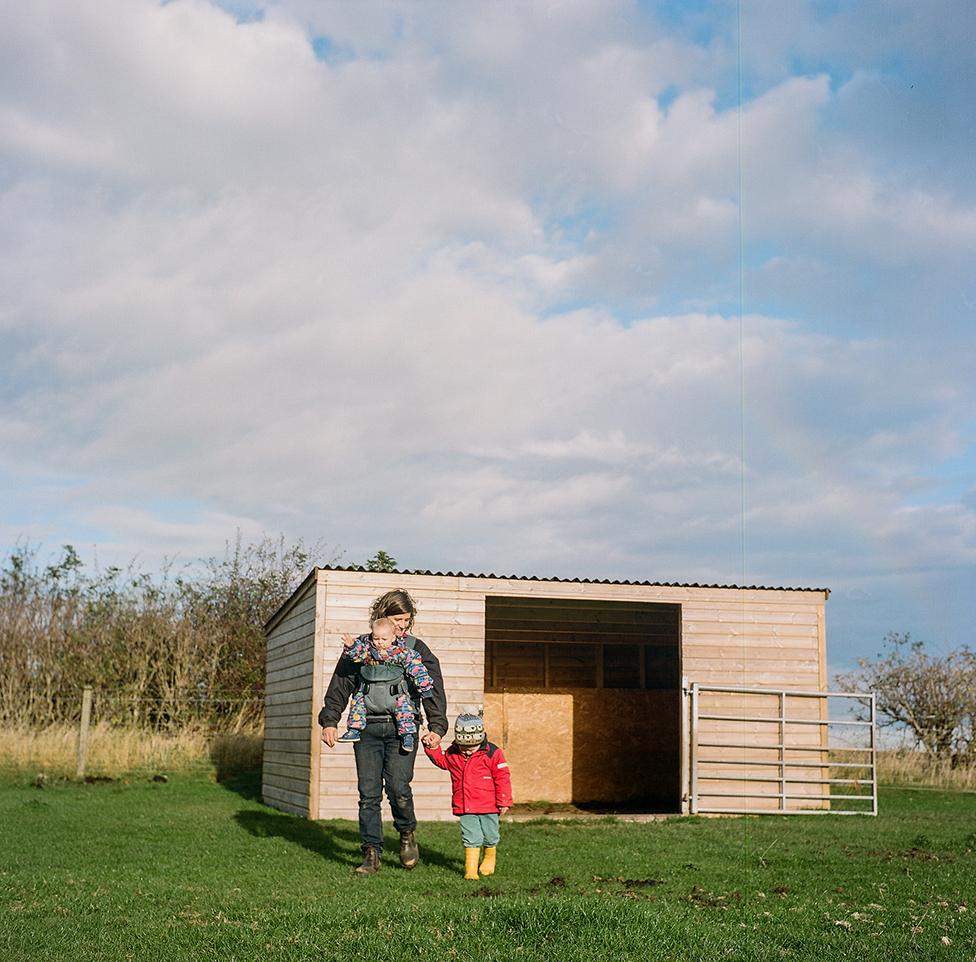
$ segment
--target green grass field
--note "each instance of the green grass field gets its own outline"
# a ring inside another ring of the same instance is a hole
[[[174,776],[165,784],[144,780],[80,784],[62,781],[35,788],[26,777],[0,779],[0,958],[7,960],[338,960],[603,960],[884,960],[976,959],[976,795],[901,789],[882,792],[880,817],[680,818],[641,824],[605,820],[505,824],[499,854],[499,874],[487,881],[464,882],[457,825],[424,823],[418,833],[424,862],[408,874],[389,855],[379,876],[362,879],[350,875],[359,858],[357,833],[352,822],[309,823],[262,806],[253,778],[219,785],[200,776]]]

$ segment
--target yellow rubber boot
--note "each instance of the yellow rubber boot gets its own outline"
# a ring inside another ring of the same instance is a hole
[[[483,876],[489,876],[494,874],[496,866],[496,847],[484,847],[484,856],[479,867],[480,874]]]
[[[465,873],[464,878],[467,880],[478,880],[478,865],[480,853],[480,848],[465,848]]]

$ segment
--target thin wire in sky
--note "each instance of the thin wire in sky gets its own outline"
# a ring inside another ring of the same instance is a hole
[[[742,130],[742,108],[743,102],[742,79],[742,49],[741,0],[737,0],[736,9],[737,94],[736,130],[737,211],[738,305],[739,393],[739,445],[740,449],[739,504],[740,519],[739,530],[739,562],[740,570],[739,583],[744,586],[746,581],[745,498],[745,384],[744,361],[744,266],[743,199]]]

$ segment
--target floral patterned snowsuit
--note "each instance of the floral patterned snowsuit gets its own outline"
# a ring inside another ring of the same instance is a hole
[[[403,668],[405,676],[410,680],[420,696],[428,695],[434,688],[433,680],[423,664],[420,655],[413,649],[396,643],[385,649],[380,649],[373,645],[369,633],[356,638],[355,642],[343,652],[355,663],[368,665],[391,664]],[[397,696],[393,716],[398,736],[417,734],[416,714],[409,694],[402,693]],[[361,731],[366,728],[367,716],[363,691],[358,687],[351,697],[347,723],[348,729]]]

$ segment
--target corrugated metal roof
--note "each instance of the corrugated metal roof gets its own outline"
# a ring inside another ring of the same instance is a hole
[[[388,572],[376,572],[390,574],[469,578],[478,579],[503,580],[634,586],[692,588],[708,588],[742,590],[809,591],[823,592],[829,595],[830,588],[815,588],[780,586],[721,584],[625,580],[580,578],[564,578],[552,576],[500,575],[493,573],[475,573],[456,571],[441,571],[396,569]],[[325,565],[319,569],[329,571],[370,572],[365,566],[337,566]]]

